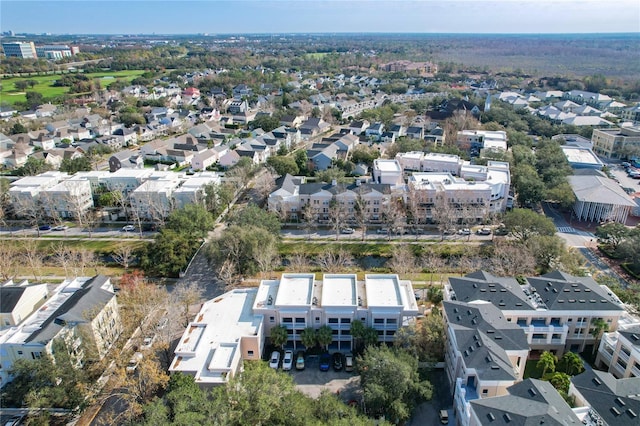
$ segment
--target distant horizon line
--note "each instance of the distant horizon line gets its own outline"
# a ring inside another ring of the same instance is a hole
[[[0,38],[5,38],[23,36],[152,36],[156,37],[163,36],[196,36],[203,37],[248,35],[255,36],[302,36],[306,35],[321,36],[344,35],[352,35],[356,34],[363,35],[451,35],[504,36],[524,36],[565,35],[631,35],[640,36],[640,31],[632,32],[522,32],[518,33],[514,32],[495,33],[463,32],[382,32],[360,31],[326,31],[324,32],[279,32],[275,33],[267,32],[232,32],[210,33],[206,32],[188,33],[128,33],[124,32],[112,33],[56,33],[42,32],[38,33],[32,32],[21,32],[10,35],[1,34]]]

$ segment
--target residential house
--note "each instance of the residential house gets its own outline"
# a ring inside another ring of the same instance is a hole
[[[280,120],[280,124],[283,126],[295,128],[297,129],[304,121],[305,117],[301,115],[284,115]]]
[[[42,305],[50,295],[46,284],[39,284],[29,285],[28,281],[24,281],[16,284],[11,280],[0,286],[0,330],[6,327],[13,327],[18,325]]]
[[[144,166],[144,160],[141,155],[137,155],[131,154],[131,152],[127,150],[117,152],[111,155],[109,159],[109,171],[113,173],[123,168],[134,169],[142,169]]]
[[[227,108],[227,112],[231,114],[238,115],[246,113],[249,109],[248,105],[246,100],[235,100],[230,102]]]
[[[469,149],[473,151],[488,150],[505,152],[507,148],[507,136],[505,131],[466,130],[457,132],[457,145],[463,149]]]
[[[457,112],[464,114],[468,113],[475,117],[479,117],[481,110],[479,106],[466,100],[456,99],[449,99],[444,101],[436,108],[432,111],[428,111],[426,114],[429,119],[441,121],[451,117]]]
[[[58,286],[42,306],[17,326],[3,331],[0,335],[0,351],[3,355],[0,359],[0,387],[12,380],[8,373],[13,365],[19,359],[31,360],[41,358],[45,352],[55,358],[55,351],[60,349],[54,346],[56,341],[64,341],[68,351],[79,367],[86,361],[103,359],[119,336],[122,330],[117,299],[109,277],[98,275],[92,278],[81,277],[65,281]]]
[[[217,152],[212,149],[208,149],[194,155],[191,162],[191,168],[194,170],[204,170],[209,167],[215,164],[218,160],[218,156]]]
[[[424,128],[421,126],[411,126],[407,128],[406,132],[406,136],[410,138],[411,139],[417,139],[421,140],[424,139]]]
[[[241,157],[237,151],[233,150],[229,150],[224,154],[220,157],[218,161],[220,166],[226,168],[232,167],[233,165],[237,164]]]
[[[112,135],[117,136],[121,138],[121,146],[127,146],[136,145],[138,141],[138,135],[134,129],[121,128],[116,130],[112,132]]]
[[[309,138],[317,135],[329,129],[330,125],[320,118],[311,117],[305,121],[302,125],[300,125],[299,129],[303,138]]]
[[[365,130],[365,135],[370,138],[374,140],[379,140],[384,132],[384,124],[380,122],[376,122],[370,126]]]
[[[626,108],[622,110],[620,115],[623,120],[631,121],[636,125],[640,125],[640,103],[636,104],[636,105]]]
[[[310,150],[307,150],[307,157],[309,161],[309,168],[312,170],[325,170],[331,167],[338,156],[339,147],[332,143],[315,143]]]
[[[348,129],[356,135],[360,135],[361,133],[365,132],[370,125],[370,123],[366,120],[362,120],[360,121],[353,121],[349,124]]]
[[[49,134],[41,130],[36,136],[31,138],[31,144],[36,147],[38,147],[46,151],[55,148],[55,139]]]
[[[53,169],[55,170],[59,169],[63,159],[60,155],[54,151],[39,151],[34,153],[29,157],[39,160],[43,160],[47,164]]]
[[[232,93],[234,98],[239,100],[248,97],[252,96],[253,92],[253,90],[245,84],[239,84],[232,89]]]
[[[0,119],[6,120],[12,117],[19,112],[18,111],[18,110],[12,107],[8,106],[4,106],[0,107]]]

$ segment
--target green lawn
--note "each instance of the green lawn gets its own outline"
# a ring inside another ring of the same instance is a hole
[[[45,100],[49,100],[67,93],[69,87],[53,87],[53,83],[59,78],[59,74],[41,76],[23,77],[3,78],[0,93],[0,98],[3,103],[14,104],[17,102],[23,102],[26,100],[24,91],[16,90],[15,83],[19,81],[32,80],[39,82],[33,87],[25,90],[39,92],[44,96]],[[122,71],[112,72],[108,71],[86,74],[88,77],[100,79],[103,88],[117,79],[123,80],[128,82],[141,75],[146,71],[142,70],[126,70]]]

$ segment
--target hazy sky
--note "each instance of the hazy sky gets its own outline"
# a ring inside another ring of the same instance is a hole
[[[134,34],[145,33],[171,34],[202,33],[365,32],[477,33],[573,33],[640,32],[640,0],[431,0],[409,1],[362,0],[358,1],[328,0],[321,1],[305,0],[292,1],[208,0],[193,1],[117,0],[102,1],[94,0],[56,1],[0,0],[0,29],[4,31],[63,34],[70,33]]]

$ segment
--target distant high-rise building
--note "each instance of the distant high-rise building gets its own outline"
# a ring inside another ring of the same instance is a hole
[[[35,46],[33,42],[12,42],[8,43],[2,43],[2,47],[4,51],[6,57],[12,57],[27,58],[34,59],[38,57],[37,55]]]

